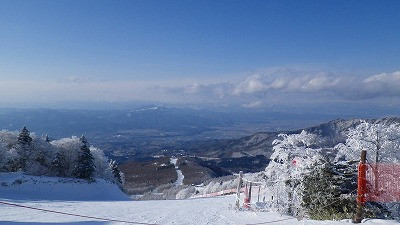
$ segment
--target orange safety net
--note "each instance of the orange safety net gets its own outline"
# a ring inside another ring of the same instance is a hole
[[[365,203],[366,201],[375,202],[400,202],[400,164],[379,163],[377,164],[359,164],[358,192],[358,196],[357,200],[362,203]]]

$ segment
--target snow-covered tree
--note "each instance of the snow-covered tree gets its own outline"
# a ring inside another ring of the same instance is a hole
[[[63,153],[61,152],[57,152],[56,155],[51,164],[51,175],[56,176],[62,177],[66,177],[67,175],[68,167],[66,167],[67,163],[66,164],[66,159]]]
[[[73,136],[70,138],[65,138],[58,140],[52,141],[51,143],[55,148],[56,146],[58,156],[62,159],[63,164],[62,165],[64,169],[65,167],[65,176],[68,177],[75,177],[74,170],[77,166],[78,156],[82,143],[77,136]]]
[[[17,139],[19,132],[13,131],[1,130],[0,133],[0,142],[3,143],[4,147],[8,149],[15,148],[17,144],[18,146]]]
[[[93,161],[95,168],[94,177],[104,178],[104,179],[112,181],[115,181],[112,172],[112,170],[109,164],[109,159],[105,156],[103,151],[95,147],[91,146],[90,149],[90,151],[93,157],[94,157],[94,161]]]
[[[30,133],[28,129],[24,126],[18,135],[16,148],[18,152],[19,158],[18,163],[20,168],[24,170],[25,170],[27,165],[26,165],[28,160],[31,155],[33,147],[33,140],[30,136]]]
[[[77,164],[74,170],[76,177],[79,178],[83,179],[92,180],[95,171],[94,158],[91,153],[90,150],[90,146],[87,140],[83,134],[80,139],[81,143],[80,151],[78,155]]]
[[[347,133],[347,139],[345,144],[339,144],[334,148],[338,151],[335,161],[350,160],[360,160],[360,154],[361,150],[367,150],[367,162],[372,163],[374,167],[372,172],[375,173],[373,187],[377,188],[380,181],[378,173],[380,164],[378,163],[400,163],[400,124],[396,123],[389,124],[383,123],[370,123],[363,121],[354,129],[350,129]],[[389,214],[387,208],[389,207],[387,204],[374,202],[367,204],[367,209],[372,211],[371,216],[375,217],[384,215],[384,217]]]
[[[364,121],[360,124],[347,132],[347,139],[345,144],[340,144],[335,147],[338,151],[336,158],[336,160],[359,160],[361,150],[367,150],[367,159],[370,163],[387,162],[400,162],[400,124],[392,124],[388,125],[379,123],[379,124],[368,123]]]
[[[48,175],[50,169],[51,163],[55,156],[55,152],[53,148],[54,148],[51,144],[40,138],[35,138],[34,136],[34,140],[30,149],[30,153],[27,159],[25,171],[27,174],[36,175]]]
[[[305,132],[307,131],[303,131],[299,134],[293,134],[289,135],[285,134],[281,134],[278,136],[282,139],[273,140],[273,149],[274,151],[270,158],[271,160],[265,171],[265,174],[267,178],[267,183],[269,183],[275,194],[273,201],[275,205],[274,207],[280,208],[292,215],[297,214],[301,203],[301,180],[304,174],[308,172],[315,161],[321,157],[319,153],[320,149],[311,148],[318,140],[316,135]]]
[[[33,133],[32,135],[25,126],[20,132],[15,132],[3,130],[0,131],[0,172],[12,172],[21,171],[31,175],[61,176],[62,177],[78,177],[91,180],[95,178],[101,178],[117,183],[121,182],[115,176],[116,167],[111,166],[103,151],[90,145],[84,136],[80,138],[74,136],[70,138],[65,138],[58,140],[51,141],[47,138],[37,138]],[[120,173],[122,183],[124,174]]]
[[[357,161],[333,163],[327,158],[322,158],[314,163],[309,173],[305,174],[302,180],[303,187],[302,192],[302,206],[308,217],[319,220],[335,220],[351,218],[355,210],[355,191],[357,187],[357,181],[356,177],[357,169]]]
[[[111,160],[110,161],[110,166],[115,180],[118,184],[122,185],[123,183],[122,173],[119,168],[116,162],[117,161]]]
[[[24,126],[18,136],[18,144],[22,145],[23,146],[29,146],[31,145],[33,140],[32,139],[30,136],[30,132],[29,131],[26,127],[27,126]]]

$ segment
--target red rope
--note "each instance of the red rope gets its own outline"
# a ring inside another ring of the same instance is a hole
[[[51,210],[43,209],[32,207],[22,205],[11,203],[0,201],[0,204],[12,206],[17,207],[30,209],[40,211],[54,213],[59,214],[72,216],[84,218],[99,220],[112,222],[116,222],[132,224],[149,225],[160,225],[158,224],[154,224],[137,222],[127,221],[111,219],[109,219],[97,217],[88,216],[76,214],[62,212]]]

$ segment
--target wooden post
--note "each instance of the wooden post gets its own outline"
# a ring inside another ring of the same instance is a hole
[[[366,196],[365,198],[366,190],[366,150],[362,150],[361,153],[361,158],[360,163],[358,169],[358,185],[357,200],[357,204],[356,213],[354,218],[353,223],[361,223],[361,222],[363,218],[363,207],[366,201]]]
[[[240,207],[240,193],[243,180],[242,181],[243,177],[243,171],[241,171],[239,172],[239,176],[238,180],[239,178],[237,189],[236,201],[235,205],[236,209],[239,209]]]

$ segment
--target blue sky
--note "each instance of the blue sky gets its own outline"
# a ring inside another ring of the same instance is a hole
[[[5,97],[0,99],[0,103],[21,102],[94,101],[117,102],[140,101],[155,101],[169,103],[188,103],[222,105],[236,104],[243,107],[260,107],[275,104],[297,102],[371,102],[389,104],[399,104],[400,90],[400,1],[174,1],[4,1],[0,2],[0,94]]]

